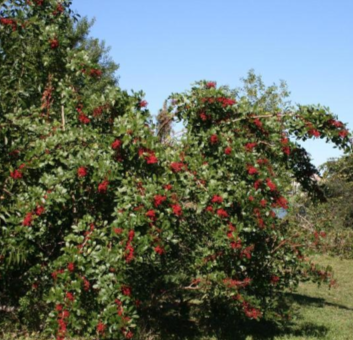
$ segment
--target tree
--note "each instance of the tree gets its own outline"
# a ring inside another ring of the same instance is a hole
[[[353,188],[352,175],[352,169],[353,165],[352,158],[352,154],[336,159],[332,159],[325,163],[319,168],[322,176],[320,180],[320,186],[326,200],[322,202],[311,202],[309,199],[301,198],[302,205],[304,205],[306,214],[305,219],[305,223],[309,228],[309,234],[306,238],[322,251],[350,258],[353,256],[352,240],[353,234],[352,227],[353,221],[352,208],[352,192]]]
[[[173,117],[169,112],[167,106],[167,101],[165,101],[163,105],[163,107],[159,112],[157,116],[157,125],[156,130],[157,128],[157,134],[161,142],[163,143],[167,142],[168,138],[170,141],[172,138],[172,131],[173,133],[172,127],[172,123]]]
[[[200,81],[189,92],[172,95],[164,110],[172,120],[183,120],[187,130],[178,144],[164,145],[156,133],[142,92],[128,94],[111,83],[99,84],[103,73],[89,49],[77,50],[71,40],[73,15],[67,2],[37,0],[32,2],[9,1],[1,12],[2,74],[8,86],[3,85],[1,118],[3,145],[1,176],[2,213],[1,218],[1,294],[6,297],[5,304],[18,307],[23,321],[61,339],[71,335],[111,339],[134,338],[135,328],[147,320],[155,328],[153,314],[159,319],[172,310],[202,321],[221,307],[228,308],[234,316],[252,319],[287,320],[286,309],[282,303],[283,289],[296,287],[300,280],[331,281],[330,272],[304,260],[305,250],[272,211],[276,207],[289,208],[283,192],[284,182],[293,177],[316,197],[321,191],[311,177],[315,170],[305,152],[294,140],[324,136],[346,151],[350,150],[347,130],[328,109],[318,106],[298,106],[290,112],[283,112],[272,95],[276,90],[264,91],[259,101],[243,96],[235,97],[235,92],[211,82]],[[41,88],[30,85],[28,91],[23,81],[38,80]],[[22,49],[32,53],[28,59],[22,56]]]

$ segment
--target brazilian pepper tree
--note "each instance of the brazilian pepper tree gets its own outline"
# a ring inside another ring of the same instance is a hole
[[[105,69],[88,51],[74,43],[73,28],[77,19],[68,1],[44,0],[22,1],[4,1],[0,13],[0,83],[1,164],[0,295],[3,306],[13,306],[23,322],[61,340],[75,335],[105,339],[134,339],[142,322],[155,313],[159,316],[178,305],[186,306],[182,311],[201,321],[214,306],[225,306],[240,318],[259,320],[287,320],[287,310],[282,300],[284,289],[295,289],[300,281],[331,282],[331,273],[308,260],[305,247],[277,216],[276,209],[289,209],[286,186],[295,180],[314,198],[322,194],[312,177],[316,172],[306,151],[297,141],[311,138],[323,138],[350,152],[348,129],[327,108],[319,106],[298,106],[286,111],[274,105],[262,105],[209,81],[200,81],[188,92],[171,95],[165,108],[171,120],[184,122],[186,132],[174,143],[159,140],[142,92],[129,94],[117,87],[115,81],[104,81]]]

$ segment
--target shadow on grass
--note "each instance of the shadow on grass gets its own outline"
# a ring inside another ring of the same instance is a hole
[[[323,298],[317,298],[299,294],[295,293],[288,293],[287,292],[286,297],[299,304],[300,305],[307,306],[311,306],[323,308],[323,307],[328,306],[334,307],[346,310],[353,311],[353,308],[350,308],[346,306],[339,304],[332,303],[328,302]]]
[[[292,322],[284,326],[277,323],[261,320],[261,321],[237,319],[234,316],[229,318],[230,315],[223,315],[221,313],[217,313],[209,323],[207,328],[208,334],[213,335],[216,340],[245,340],[249,335],[255,340],[271,340],[278,336],[292,336],[311,337],[321,339],[328,333],[328,328],[321,325],[317,325],[313,323],[305,322],[298,324]]]
[[[217,306],[204,318],[200,322],[193,321],[192,314],[194,313],[186,306],[175,309],[175,306],[165,306],[163,310],[159,310],[155,315],[149,314],[149,328],[158,329],[160,333],[155,337],[151,337],[151,339],[196,340],[208,340],[212,339],[223,340],[245,340],[249,335],[255,340],[269,340],[273,339],[277,336],[292,336],[311,337],[321,339],[325,337],[328,332],[328,328],[324,326],[308,322],[292,323],[284,327],[274,323],[264,321],[246,320],[240,319],[240,316],[233,311]],[[301,302],[305,304],[304,296],[299,296],[302,298]],[[308,304],[312,303],[312,299],[308,297]],[[295,300],[298,296],[290,296]],[[146,339],[146,337],[141,337],[141,339]]]
[[[328,332],[328,328],[324,326],[316,325],[313,323],[305,323],[295,327],[280,328],[274,324],[266,322],[258,322],[254,321],[244,322],[233,322],[230,326],[230,324],[223,325],[214,321],[210,321],[207,327],[200,328],[197,324],[187,320],[182,320],[178,318],[167,319],[165,318],[161,320],[160,331],[158,339],[189,340],[213,339],[222,340],[244,340],[250,335],[255,340],[269,340],[273,339],[277,336],[283,336],[288,335],[306,337],[313,337],[319,339],[324,338]]]

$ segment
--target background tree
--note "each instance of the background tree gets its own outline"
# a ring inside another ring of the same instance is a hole
[[[353,191],[353,159],[351,155],[336,159],[330,160],[322,165],[320,168],[322,175],[322,183],[327,201],[328,199],[327,205],[331,204],[331,209],[326,209],[332,215],[332,225],[339,226],[343,228],[351,229],[353,225],[353,212],[351,208],[353,203],[353,199],[352,195]]]
[[[353,223],[352,206],[352,192],[353,188],[352,173],[353,167],[352,154],[336,159],[332,159],[320,166],[321,176],[319,182],[321,189],[324,194],[325,200],[320,202],[313,202],[300,192],[297,198],[297,207],[293,212],[300,216],[304,213],[304,216],[299,218],[303,227],[307,227],[307,238],[312,246],[316,249],[343,257],[352,258],[353,254],[353,232],[352,227]]]
[[[234,94],[239,98],[243,97],[247,100],[254,106],[259,106],[263,107],[266,111],[271,112],[279,111],[286,112],[290,111],[291,107],[291,102],[286,98],[289,98],[290,94],[288,87],[285,81],[281,80],[279,85],[274,84],[270,86],[266,86],[261,76],[255,74],[255,71],[252,69],[248,71],[247,77],[241,78],[242,86],[234,90]]]
[[[159,112],[156,118],[157,122],[156,127],[157,134],[159,138],[162,143],[165,143],[168,139],[171,140],[173,131],[172,126],[173,116],[168,110],[167,101],[163,102],[163,107]]]

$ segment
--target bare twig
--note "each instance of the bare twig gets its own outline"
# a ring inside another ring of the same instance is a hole
[[[298,217],[304,221],[308,226],[309,227],[307,227],[303,225],[301,225],[303,228],[312,232],[315,231],[315,228],[313,228],[313,224],[302,216],[300,215],[296,216]]]

